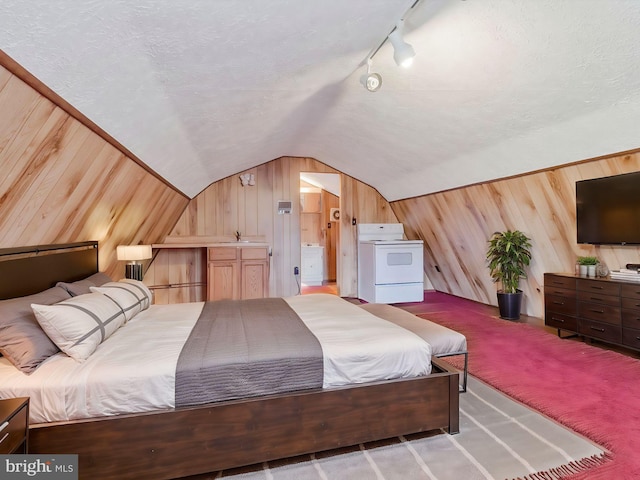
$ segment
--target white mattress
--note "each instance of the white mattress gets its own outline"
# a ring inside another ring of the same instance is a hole
[[[82,364],[60,352],[47,360],[31,375],[22,374],[4,358],[0,358],[0,398],[29,396],[31,423],[38,423],[168,409],[174,408],[175,370],[180,351],[199,315],[204,304],[200,302],[168,305],[154,305],[137,315],[109,338]],[[318,294],[285,298],[321,343],[324,359],[324,386],[328,387],[387,379],[411,377],[428,374],[431,370],[431,346],[413,333],[375,316],[333,295]]]

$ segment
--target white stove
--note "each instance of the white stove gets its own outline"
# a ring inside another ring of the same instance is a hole
[[[422,301],[424,297],[423,248],[423,240],[404,240],[404,226],[398,222],[394,224],[358,224],[358,297],[370,303],[397,303]]]

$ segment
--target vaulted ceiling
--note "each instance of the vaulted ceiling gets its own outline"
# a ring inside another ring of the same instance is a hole
[[[372,186],[391,201],[531,171],[640,147],[640,3],[636,0],[366,0],[324,0],[313,2],[289,0],[84,0],[4,0],[0,5],[0,48],[190,198],[216,180],[285,155],[313,157]],[[418,53],[411,69],[396,67],[389,42],[385,42],[372,59],[372,71],[382,75],[383,85],[377,92],[368,92],[362,84],[369,58],[401,18],[405,18],[404,37]]]

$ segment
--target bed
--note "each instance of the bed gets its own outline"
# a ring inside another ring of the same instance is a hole
[[[296,390],[187,406],[164,404],[137,406],[137,399],[128,400],[127,388],[121,388],[124,394],[95,409],[78,407],[66,418],[58,419],[58,413],[36,413],[30,426],[29,453],[74,453],[79,455],[81,478],[176,478],[210,472],[416,432],[441,429],[453,434],[458,431],[458,372],[436,358],[431,358],[429,373],[390,380],[369,381],[366,370],[358,384],[333,384]],[[84,242],[80,244],[1,250],[0,255],[0,299],[13,298],[44,291],[59,282],[74,282],[98,273],[97,242]],[[188,304],[184,306],[152,306],[119,329],[97,349],[107,358],[125,356],[115,348],[127,331],[148,331],[140,327],[141,322],[160,322],[163,310],[170,318],[172,309],[185,308],[193,310],[204,309],[202,305]],[[51,376],[53,384],[59,383],[52,360],[47,360],[42,366],[28,377]],[[33,405],[56,403],[34,394]],[[184,313],[180,310],[183,332],[192,330]],[[119,411],[121,405],[138,408],[140,412]],[[170,355],[158,350],[158,363]],[[316,306],[299,305],[294,308],[317,310]],[[141,389],[163,391],[162,381],[159,386]],[[298,297],[289,300],[293,303],[307,301]],[[56,361],[70,363],[63,354]],[[101,363],[92,355],[87,362]]]

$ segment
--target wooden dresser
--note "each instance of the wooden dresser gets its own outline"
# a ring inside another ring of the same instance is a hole
[[[544,277],[545,325],[558,329],[559,335],[562,330],[587,337],[637,350],[640,350],[640,283],[615,280],[607,278],[590,278],[566,274],[546,273]]]

